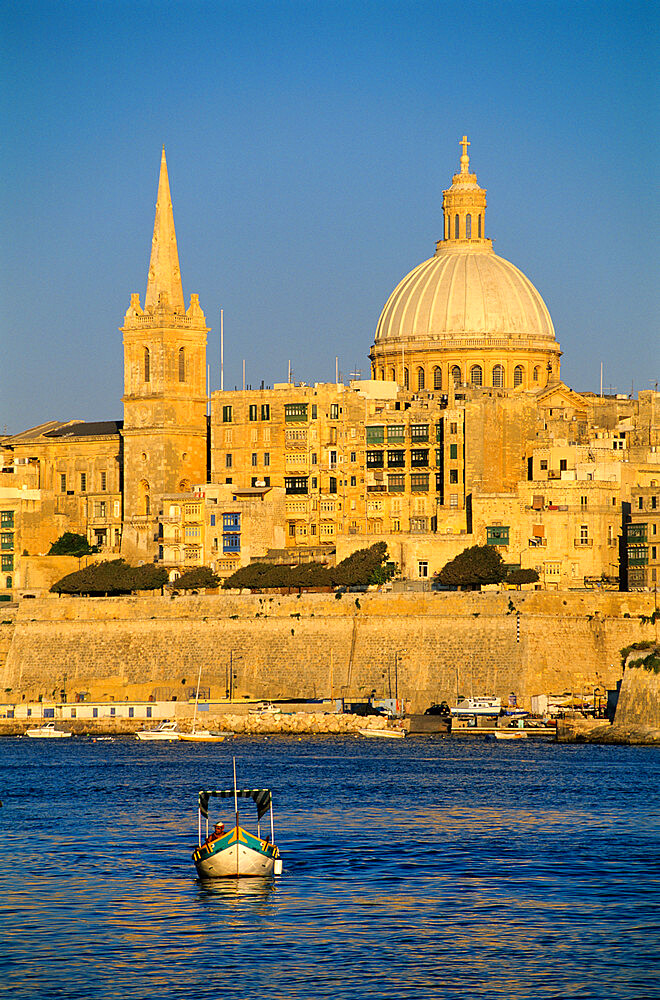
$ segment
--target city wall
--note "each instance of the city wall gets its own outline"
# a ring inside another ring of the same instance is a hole
[[[7,702],[57,696],[64,687],[69,701],[84,691],[94,700],[188,699],[201,667],[202,687],[213,698],[223,698],[232,666],[234,695],[256,698],[309,698],[398,694],[419,711],[442,699],[454,704],[457,695],[492,693],[505,697],[514,691],[525,705],[534,693],[592,692],[595,687],[613,687],[622,674],[619,649],[633,642],[654,637],[652,626],[642,624],[638,616],[652,613],[652,594],[507,592],[491,593],[364,594],[285,596],[243,595],[107,598],[50,598],[22,601],[11,626],[11,639],[4,666],[0,665],[0,682]]]

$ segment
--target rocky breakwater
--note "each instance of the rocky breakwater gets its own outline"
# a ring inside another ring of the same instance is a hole
[[[356,733],[363,728],[383,729],[392,725],[387,719],[377,716],[364,717],[351,714],[317,713],[296,712],[288,714],[282,713],[275,714],[267,713],[261,715],[241,714],[224,714],[217,719],[217,725],[220,732],[232,732],[237,735],[336,735]]]

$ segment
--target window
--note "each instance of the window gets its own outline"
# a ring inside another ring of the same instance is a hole
[[[210,517],[210,524],[211,526],[215,526],[216,522],[216,516],[215,514],[211,514]]]
[[[450,423],[450,434],[454,435],[458,433],[458,424],[454,422]]]
[[[544,459],[540,460],[540,470],[543,471],[547,471],[548,467],[548,460]]]
[[[486,528],[487,536],[487,545],[502,546],[509,546],[509,526],[498,526],[490,526]]]
[[[258,409],[257,404],[249,404],[249,421],[257,421],[258,417]]]
[[[408,368],[404,368],[404,389],[407,390],[409,389],[409,373]]]
[[[285,422],[306,422],[308,409],[307,404],[303,403],[296,403],[292,404],[286,404],[284,408],[285,410]]]
[[[638,509],[642,510],[644,505],[643,502],[643,497],[641,496],[639,496],[638,501]]]
[[[256,453],[252,453],[251,456],[251,463],[252,467],[256,467],[258,464],[258,454]]]
[[[241,548],[241,535],[238,533],[230,533],[226,534],[223,534],[223,553],[230,553],[239,552]]]
[[[13,550],[14,546],[13,541],[13,534],[10,532],[3,532],[0,536],[0,548],[4,550]]]
[[[651,497],[651,509],[654,509],[653,510],[657,509],[657,495],[656,497],[655,495]]]
[[[584,545],[588,544],[589,539],[588,530],[588,525],[580,525],[580,544]]]
[[[388,467],[393,468],[405,468],[405,451],[397,449],[398,450],[388,450],[387,457]]]
[[[428,467],[428,449],[413,449],[411,452],[411,467],[415,468]]]
[[[0,512],[0,526],[6,528],[14,528],[14,511],[5,511]]]
[[[436,492],[443,493],[443,484],[442,473],[436,473],[435,478],[435,486]]]
[[[311,418],[312,420],[316,420],[318,415],[318,408],[317,404],[312,404],[311,411]]]
[[[107,474],[104,470],[100,474],[100,488],[101,492],[105,492],[107,489]]]
[[[312,477],[311,480],[311,488],[315,490],[316,488],[317,490],[318,478],[316,477]]]
[[[185,347],[180,347],[178,354],[178,379],[180,383],[185,382]]]
[[[466,238],[470,239],[472,235],[471,228],[472,230],[472,221],[471,214],[467,214],[466,219]]]
[[[440,366],[435,366],[433,370],[433,386],[434,390],[442,390],[442,374]]]
[[[584,495],[583,494],[580,498],[580,504],[582,508],[586,508],[588,503],[588,497]]]
[[[450,494],[450,508],[457,508],[458,506],[458,495],[456,494]]]
[[[366,441],[367,445],[382,445],[384,442],[385,430],[384,426],[366,426]]]
[[[451,378],[455,386],[460,385],[462,379],[460,366],[455,365],[451,367],[451,373],[450,371]]]
[[[227,453],[225,456],[225,465],[227,469],[228,469],[232,468],[233,464],[233,457],[232,453]]]
[[[423,391],[425,387],[425,373],[423,368],[419,367],[417,370],[417,391]]]
[[[455,442],[450,445],[450,456],[449,456],[451,460],[458,460],[458,446]]]
[[[357,484],[356,476],[351,476],[350,479],[350,486],[354,488]]]
[[[357,459],[356,458],[356,452],[351,450],[350,455],[350,461],[351,463],[355,463]]]
[[[150,353],[149,349],[145,347],[144,349],[143,366],[143,379],[145,383],[150,382]]]
[[[60,474],[60,492],[62,493],[66,493],[66,474]]]
[[[318,460],[317,452],[316,454],[315,452],[311,454],[311,463],[312,465],[316,465]]]
[[[480,365],[473,365],[470,371],[470,381],[473,386],[482,386],[483,382],[483,371]]]
[[[339,420],[339,404],[333,402],[330,406],[330,420]]]
[[[424,560],[420,560],[418,563],[418,577],[423,579],[428,577],[428,561]]]
[[[264,478],[263,476],[263,482],[265,486],[270,487],[271,483],[270,478],[269,476],[265,476]]]
[[[428,492],[429,488],[429,474],[415,473],[411,475],[411,492]]]
[[[435,451],[435,463],[437,467],[442,467],[443,463],[443,456],[442,449],[438,448]]]
[[[1,567],[2,571],[8,572],[12,572],[14,569],[14,558],[13,554],[7,554],[3,553],[1,556]]]
[[[388,428],[388,442],[401,442],[405,441],[405,425],[390,425]]]
[[[264,455],[264,459],[263,463],[265,467],[269,467],[270,465],[270,453],[265,451]]]
[[[379,450],[377,451],[366,451],[366,464],[367,468],[384,468],[384,452]]]
[[[533,381],[538,383],[540,375],[540,371],[539,366],[535,366],[533,370]]]
[[[232,423],[232,405],[223,405],[223,423]]]
[[[106,515],[106,505],[105,501],[100,501],[95,503],[95,517],[101,519],[105,519]]]
[[[560,471],[567,471],[567,460],[565,459],[560,459]]]
[[[449,480],[450,484],[458,484],[458,470],[454,469],[451,469],[449,475]]]
[[[454,228],[454,235],[455,239],[459,239],[459,215],[457,214],[455,215]]]
[[[504,385],[504,367],[501,365],[495,365],[493,369],[492,376],[492,386],[498,388],[502,388]]]
[[[285,493],[290,495],[293,494],[307,494],[307,489],[308,477],[285,477]]]
[[[416,425],[411,425],[411,438],[413,442],[429,441],[429,424],[424,424]]]
[[[240,530],[240,512],[227,512],[223,514],[223,531],[232,530]]]
[[[394,475],[390,474],[388,477],[388,490],[391,492],[405,492],[405,475]]]
[[[86,473],[80,473],[80,493],[86,493],[87,478]]]
[[[523,369],[521,365],[517,365],[514,370],[514,388],[518,387],[522,384],[523,380]]]
[[[270,405],[266,403],[261,405],[261,421],[269,421],[270,417]]]

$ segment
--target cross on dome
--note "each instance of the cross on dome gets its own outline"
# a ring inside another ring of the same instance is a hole
[[[467,152],[467,148],[470,144],[470,143],[465,134],[459,144],[461,145],[463,150],[461,158],[461,173],[467,173],[469,169],[469,157]]]

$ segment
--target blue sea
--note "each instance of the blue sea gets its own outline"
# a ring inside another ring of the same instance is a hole
[[[240,739],[214,746],[141,744],[135,739],[43,741],[3,737],[0,748],[0,995],[16,998],[210,998],[224,1000],[251,998],[581,998],[650,998],[659,997],[660,891],[660,753],[654,748],[475,742],[425,736],[383,742],[348,737]],[[240,786],[273,788],[276,833],[285,871],[275,880],[199,884],[190,857],[197,838],[197,791],[231,786],[234,754]]]

